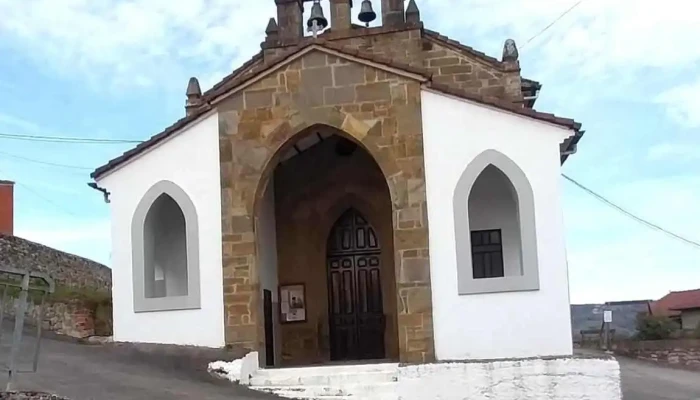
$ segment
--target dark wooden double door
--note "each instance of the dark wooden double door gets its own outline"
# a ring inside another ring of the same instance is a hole
[[[375,230],[359,212],[351,208],[343,214],[335,224],[328,238],[327,251],[327,260],[329,307],[330,348],[332,361],[344,360],[383,359],[385,355],[384,335],[386,322],[383,310],[381,282],[381,251]]]

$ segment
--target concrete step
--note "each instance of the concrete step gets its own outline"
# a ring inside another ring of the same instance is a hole
[[[278,386],[258,387],[250,387],[252,389],[269,393],[288,398],[305,399],[320,399],[324,400],[335,399],[365,399],[370,397],[373,399],[379,399],[394,400],[398,398],[396,392],[396,383],[376,383],[374,384],[353,384],[340,387],[316,386],[294,386],[282,387]]]
[[[396,382],[399,373],[392,371],[389,372],[367,372],[345,373],[329,374],[297,375],[261,376],[256,374],[251,380],[250,385],[267,387],[272,386],[280,386],[284,387],[297,386],[320,386],[337,387],[361,383],[368,384],[378,384]]]
[[[251,386],[268,387],[274,386],[281,387],[313,386],[320,387],[340,387],[357,384],[378,384],[395,382],[398,377],[398,364],[391,364],[348,365],[338,366],[294,368],[258,370],[250,381]]]

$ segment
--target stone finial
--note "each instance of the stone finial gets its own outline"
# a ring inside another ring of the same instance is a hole
[[[517,62],[519,55],[517,47],[515,41],[512,39],[507,39],[504,44],[502,59],[503,62]]]
[[[202,93],[198,79],[195,77],[191,77],[188,83],[186,94],[187,98],[186,103],[186,114],[189,115],[200,105],[201,101]]]
[[[415,23],[421,22],[420,21],[420,11],[417,6],[415,0],[410,0],[406,10],[406,22]]]
[[[279,29],[276,21],[275,18],[270,18],[270,19],[266,28],[265,32],[267,36],[277,36],[279,32]]]

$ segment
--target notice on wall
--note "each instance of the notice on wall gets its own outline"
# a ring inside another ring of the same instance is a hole
[[[604,312],[603,319],[605,323],[609,323],[612,322],[612,311],[610,310],[605,310]]]
[[[288,285],[280,286],[280,299],[281,319],[282,323],[300,322],[306,321],[305,289],[303,284],[299,284],[295,285]]]

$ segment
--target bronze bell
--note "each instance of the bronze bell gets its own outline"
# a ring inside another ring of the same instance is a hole
[[[369,23],[375,20],[377,16],[373,9],[372,4],[370,0],[363,0],[358,18],[362,23],[363,21],[368,28]]]
[[[325,18],[322,7],[319,0],[314,0],[314,2],[311,11],[310,17],[307,23],[309,30],[311,30],[313,26],[314,21],[317,23],[318,30],[322,30],[328,26],[328,20]]]

